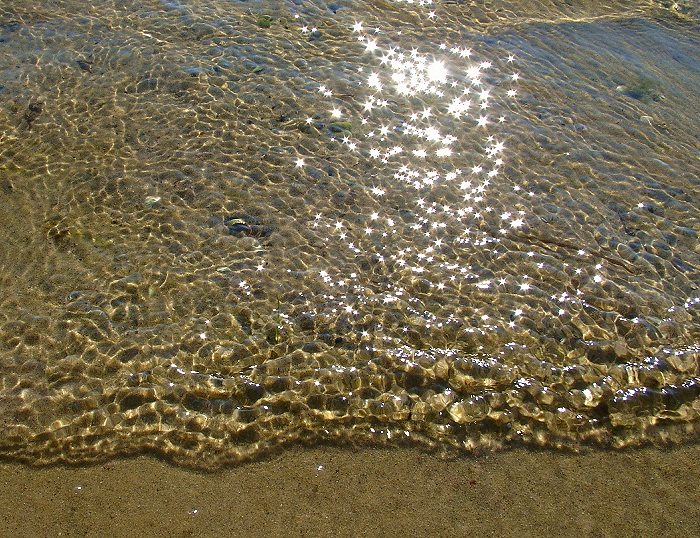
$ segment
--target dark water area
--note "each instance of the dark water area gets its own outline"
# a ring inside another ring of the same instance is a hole
[[[259,1],[21,2],[9,0],[0,7],[0,455],[34,463],[97,461],[149,451],[189,466],[211,468],[256,457],[278,446],[320,442],[419,446],[459,452],[518,446],[561,448],[673,445],[698,440],[700,404],[700,12],[695,2],[545,2]]]

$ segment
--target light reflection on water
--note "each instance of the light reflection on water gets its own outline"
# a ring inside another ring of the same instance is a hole
[[[0,396],[6,428],[0,440],[3,453],[35,461],[84,461],[150,449],[186,464],[208,467],[252,457],[280,444],[318,439],[476,449],[522,443],[552,447],[621,446],[686,440],[697,437],[700,280],[696,123],[690,109],[700,70],[683,17],[662,9],[668,29],[650,18],[662,7],[622,4],[565,24],[566,12],[521,26],[495,12],[480,19],[458,3],[404,2],[332,10],[319,3],[256,5],[253,11],[214,1],[92,7],[79,18],[71,3],[46,13],[13,5],[0,12],[3,108],[0,123],[3,219],[1,347],[3,379]],[[653,72],[670,50],[680,68]]]

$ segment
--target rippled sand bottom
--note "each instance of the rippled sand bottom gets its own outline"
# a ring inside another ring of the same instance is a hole
[[[578,455],[517,450],[448,461],[412,449],[368,449],[357,451],[328,448],[289,451],[276,458],[208,474],[184,470],[150,458],[123,460],[86,468],[49,467],[38,470],[7,463],[0,465],[3,502],[0,506],[0,519],[5,536],[247,536],[608,536],[695,536],[700,515],[700,506],[688,492],[696,490],[700,447],[690,446],[668,450],[596,451]]]
[[[464,3],[441,3],[435,21],[399,3],[358,3],[351,9],[331,9],[321,2],[262,2],[253,10],[225,2],[149,2],[90,5],[69,1],[34,9],[13,1],[0,11],[0,402],[0,453],[32,462],[93,462],[151,451],[185,465],[212,469],[255,457],[277,447],[312,441],[455,447],[467,451],[525,444],[539,447],[626,446],[696,440],[700,427],[700,170],[697,157],[697,89],[700,79],[695,12],[652,2],[593,3],[582,11],[514,5],[483,20]]]

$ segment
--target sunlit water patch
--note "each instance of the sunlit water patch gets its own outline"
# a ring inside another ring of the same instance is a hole
[[[317,213],[310,225],[326,232],[325,242],[333,249],[341,248],[373,265],[373,270],[342,273],[333,261],[318,273],[329,291],[335,289],[344,302],[338,305],[354,316],[360,314],[354,305],[346,303],[351,295],[357,303],[404,304],[410,313],[424,317],[429,326],[437,316],[405,302],[418,300],[406,287],[418,286],[446,297],[470,288],[485,290],[509,287],[516,291],[527,291],[533,286],[528,275],[521,275],[518,282],[503,277],[495,281],[468,262],[472,252],[480,256],[497,255],[499,239],[510,232],[527,226],[527,212],[519,207],[497,213],[489,201],[492,183],[498,182],[502,190],[523,191],[517,180],[504,175],[509,103],[517,94],[513,55],[501,59],[504,69],[498,70],[490,60],[479,60],[467,46],[452,46],[442,43],[429,52],[379,44],[379,27],[367,35],[360,21],[352,26],[358,42],[357,74],[340,87],[330,81],[317,87],[325,113],[306,118],[305,122],[369,163],[369,168],[359,181],[369,200],[361,214],[337,209],[330,215]],[[489,330],[505,322],[483,313],[473,330]],[[294,166],[303,169],[315,156],[298,156]],[[506,323],[512,328],[523,309],[515,308]],[[453,314],[437,325],[458,321]],[[371,300],[362,290],[368,286],[373,287]],[[325,297],[327,306],[333,304],[333,295]],[[528,191],[525,196],[531,198],[536,194]]]
[[[255,13],[230,2],[159,2],[92,8],[82,19],[65,7],[45,13],[2,12],[3,96],[0,143],[4,229],[0,340],[2,368],[3,453],[33,461],[85,461],[149,450],[204,468],[256,456],[278,445],[322,440],[414,445],[471,450],[522,444],[551,447],[620,446],[695,438],[698,421],[699,281],[697,164],[693,159],[692,120],[677,111],[694,106],[686,94],[699,75],[681,21],[671,35],[651,21],[625,31],[625,8],[600,7],[606,22],[557,23],[535,22],[521,32],[507,29],[510,12],[481,12],[477,31],[448,21],[475,21],[460,3],[417,1],[331,7],[312,2],[257,5]],[[667,39],[680,71],[644,75],[661,56]],[[632,57],[635,73],[621,60]]]

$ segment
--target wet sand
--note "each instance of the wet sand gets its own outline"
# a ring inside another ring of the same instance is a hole
[[[700,512],[696,491],[700,458],[700,445],[663,450],[650,448],[617,452],[595,451],[579,455],[518,450],[447,460],[412,449],[294,449],[267,460],[208,474],[189,471],[149,457],[121,460],[86,468],[50,467],[37,469],[7,462],[0,464],[3,503],[0,509],[2,536],[448,536],[696,536]]]

